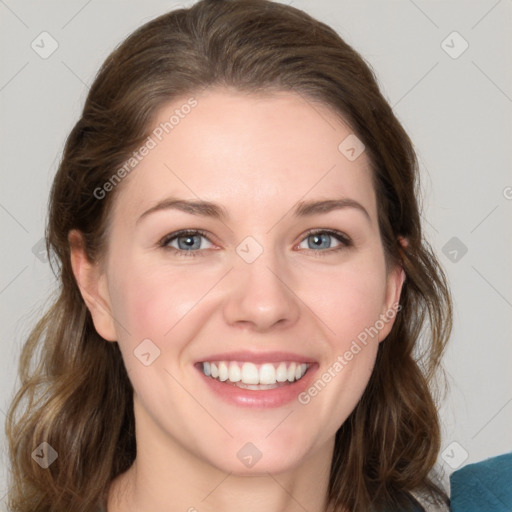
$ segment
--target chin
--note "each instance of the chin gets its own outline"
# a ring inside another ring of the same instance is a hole
[[[271,473],[282,473],[293,470],[305,463],[307,458],[306,439],[299,442],[291,442],[290,438],[275,433],[265,440],[267,433],[258,437],[251,435],[243,438],[238,436],[234,439],[230,439],[228,443],[222,447],[214,453],[209,453],[207,457],[211,464],[225,472],[240,476],[262,476]],[[274,434],[275,438],[271,439]]]

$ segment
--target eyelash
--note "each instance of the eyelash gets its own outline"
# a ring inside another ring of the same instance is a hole
[[[180,256],[187,257],[194,257],[200,255],[202,256],[204,251],[198,250],[187,251],[168,246],[168,244],[175,239],[180,237],[187,236],[201,235],[202,236],[210,241],[207,233],[198,229],[196,230],[183,230],[175,232],[165,236],[159,243],[159,246],[165,250],[171,251]],[[334,248],[322,250],[305,249],[312,252],[317,256],[324,256],[328,254],[336,253],[353,245],[351,239],[344,234],[335,230],[321,229],[315,229],[306,233],[301,240],[301,242],[313,235],[326,234],[333,237],[342,244]]]

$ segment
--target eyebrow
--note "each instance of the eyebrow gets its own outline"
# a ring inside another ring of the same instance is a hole
[[[147,210],[137,219],[136,223],[139,223],[142,219],[155,212],[159,211],[172,209],[198,216],[210,217],[220,220],[229,220],[229,215],[225,208],[215,203],[207,201],[200,201],[186,200],[170,197],[159,202]],[[341,198],[339,199],[330,199],[311,201],[304,201],[298,202],[292,214],[296,217],[306,217],[329,212],[340,209],[351,208],[358,210],[371,222],[371,218],[368,212],[362,204],[350,198]]]

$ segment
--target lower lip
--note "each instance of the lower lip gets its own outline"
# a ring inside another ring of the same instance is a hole
[[[229,383],[229,381],[221,382],[204,374],[200,368],[198,368],[199,373],[212,391],[222,399],[230,404],[243,407],[260,408],[268,408],[279,407],[298,399],[298,395],[303,392],[310,384],[318,365],[316,363],[310,365],[307,372],[301,379],[277,388],[265,390],[253,390],[240,388],[234,385]]]

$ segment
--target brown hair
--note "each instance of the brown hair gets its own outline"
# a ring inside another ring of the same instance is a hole
[[[371,68],[331,28],[295,8],[266,0],[202,0],[188,9],[176,10],[161,16],[136,30],[105,60],[91,88],[81,116],[68,137],[51,193],[46,245],[61,282],[59,296],[28,337],[20,359],[21,386],[10,408],[6,425],[12,468],[8,505],[13,512],[90,512],[103,499],[111,481],[131,466],[136,455],[132,390],[117,343],[107,343],[97,334],[71,271],[68,234],[73,228],[83,232],[87,254],[92,261],[98,261],[106,244],[105,227],[118,187],[99,201],[94,192],[114,174],[148,135],[154,116],[163,103],[213,86],[230,87],[249,93],[291,91],[330,107],[362,139],[372,165],[382,241],[388,261],[402,265],[407,275],[400,300],[401,310],[386,341],[380,344],[375,368],[363,397],[337,433],[329,487],[328,510],[398,510],[412,504],[411,492],[424,492],[436,499],[447,498],[431,476],[441,443],[437,407],[430,389],[452,326],[452,304],[445,276],[422,232],[418,202],[419,193],[418,166],[412,143],[381,94]],[[56,461],[44,470],[31,458],[31,452],[45,440],[59,453]],[[405,249],[397,242],[399,235],[409,240]]]

